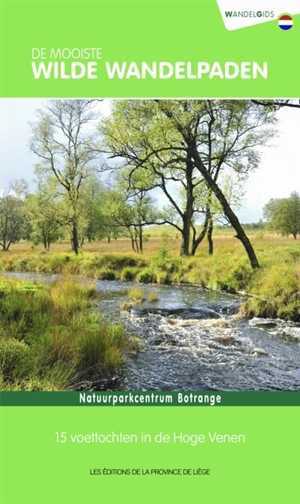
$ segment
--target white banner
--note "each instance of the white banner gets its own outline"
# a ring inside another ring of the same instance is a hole
[[[292,19],[290,20],[283,19],[282,26],[286,26],[285,30],[293,28],[293,21],[292,16],[300,13],[300,4],[299,0],[286,0],[282,1],[274,0],[216,0],[226,28],[230,31],[247,27],[276,20],[279,22],[280,17],[287,15]]]

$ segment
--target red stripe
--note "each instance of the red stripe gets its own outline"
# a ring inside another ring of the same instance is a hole
[[[279,20],[292,20],[292,17],[287,15],[284,15],[280,17]]]

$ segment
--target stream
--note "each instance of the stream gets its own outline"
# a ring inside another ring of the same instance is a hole
[[[122,369],[105,388],[117,390],[300,390],[300,324],[279,320],[254,318],[250,320],[241,319],[237,314],[238,309],[244,300],[242,296],[219,292],[207,291],[198,286],[184,285],[144,285],[113,281],[96,281],[96,288],[103,294],[97,306],[102,319],[115,323],[122,322],[129,337],[133,338],[136,343],[126,356],[126,361]],[[120,303],[129,300],[128,290],[134,286],[144,290],[145,301],[126,311],[120,309]],[[25,273],[2,273],[8,276],[40,281],[54,280],[58,275],[45,276]],[[149,301],[149,293],[157,295],[158,300],[154,302]],[[97,389],[102,388],[99,383]]]
[[[113,320],[120,317],[125,325],[128,334],[133,334],[139,337],[141,349],[128,356],[122,379],[119,380],[118,388],[125,390],[300,390],[300,324],[288,323],[281,320],[259,319],[245,320],[237,316],[237,311],[243,300],[241,296],[224,293],[207,291],[198,286],[184,285],[143,285],[146,301],[139,305],[135,305],[130,311],[119,311],[120,302],[128,299],[127,292],[128,284],[110,281],[99,281],[96,288],[110,294],[110,299],[102,301],[102,311]],[[152,303],[148,302],[148,294],[155,292],[159,301]]]

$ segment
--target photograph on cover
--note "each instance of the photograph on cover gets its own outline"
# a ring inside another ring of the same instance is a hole
[[[300,187],[299,155],[300,113],[298,100],[75,100],[1,99],[1,128],[0,259],[1,274],[0,390],[299,390],[300,386]]]

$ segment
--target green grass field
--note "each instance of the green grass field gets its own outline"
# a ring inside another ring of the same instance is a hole
[[[59,243],[53,244],[50,252],[45,252],[41,245],[34,248],[28,243],[14,244],[9,252],[0,252],[0,268],[5,271],[48,273],[77,274],[96,279],[118,279],[143,283],[159,283],[166,284],[172,282],[198,284],[213,290],[243,291],[253,295],[244,306],[243,311],[244,316],[258,316],[279,317],[295,320],[300,320],[300,242],[290,237],[284,238],[274,235],[259,233],[250,237],[256,252],[261,268],[253,272],[241,243],[233,237],[228,235],[224,236],[218,235],[214,237],[214,256],[209,256],[207,252],[207,242],[203,241],[194,257],[179,257],[180,241],[174,234],[168,237],[152,236],[144,242],[144,254],[132,253],[130,241],[126,239],[86,243],[77,257],[73,254],[68,243]]]
[[[216,291],[243,292],[250,294],[241,308],[241,316],[278,317],[288,320],[300,321],[300,241],[269,235],[256,235],[251,238],[261,266],[259,270],[252,270],[242,246],[235,238],[228,236],[218,236],[214,237],[215,253],[210,257],[207,252],[207,243],[203,243],[195,257],[179,257],[180,240],[176,238],[151,237],[145,244],[143,256],[131,252],[129,240],[123,239],[115,241],[86,244],[78,256],[72,252],[68,243],[53,244],[51,252],[45,252],[41,246],[33,247],[27,243],[14,244],[10,252],[0,252],[0,270],[18,272],[57,273],[68,275],[65,279],[47,285],[4,277],[0,277],[0,389],[5,390],[57,390],[91,386],[94,375],[108,378],[122,362],[126,346],[123,327],[99,324],[99,313],[93,310],[93,299],[99,295],[92,285],[81,285],[69,275],[81,275],[94,279],[120,280],[141,283],[184,283],[197,284]],[[129,289],[130,299],[143,301],[143,289],[133,285]]]

